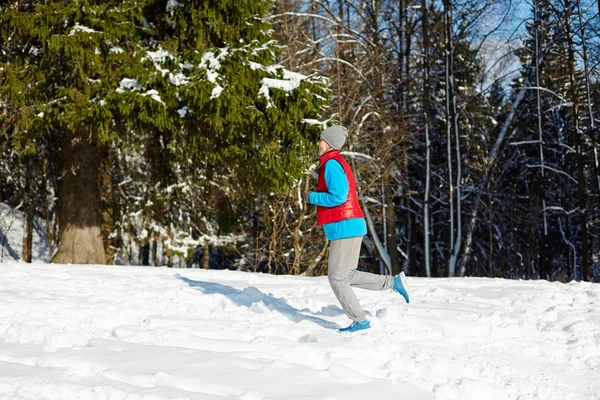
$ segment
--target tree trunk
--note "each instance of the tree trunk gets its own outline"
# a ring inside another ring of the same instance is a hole
[[[452,45],[452,31],[450,13],[450,0],[443,0],[444,8],[445,40],[446,41],[445,64],[445,110],[447,150],[448,186],[449,218],[449,241],[448,276],[454,276],[455,266],[455,260],[452,256],[453,254],[455,241],[454,212],[454,187],[452,161],[452,139],[451,134],[452,132],[451,125],[452,114],[450,109],[451,97],[451,93],[453,86],[450,81],[451,75],[451,60],[450,55],[453,50]]]
[[[31,195],[28,195],[28,203],[26,211],[26,223],[24,235],[23,240],[23,246],[22,257],[24,262],[28,263],[32,263],[32,247],[33,225],[33,216],[34,218],[33,209]]]
[[[159,266],[158,252],[159,236],[156,232],[155,232],[153,236],[152,247],[152,251],[153,265],[157,267]]]
[[[46,225],[46,230],[47,234],[49,257],[51,258],[54,251],[52,230],[49,209],[48,197],[47,184],[47,158],[45,154],[42,157],[42,183],[44,206],[44,213]]]
[[[205,239],[203,249],[203,269],[207,270],[209,269],[210,255],[210,248],[209,241]]]
[[[376,248],[379,253],[381,259],[384,263],[389,273],[391,274],[391,263],[389,255],[384,246],[381,242],[369,211],[367,206],[363,200],[363,209],[369,232],[370,231],[373,242]]]
[[[392,275],[396,275],[401,272],[396,231],[396,226],[395,205],[394,203],[392,186],[389,169],[389,167],[383,174],[386,208],[385,217],[387,225],[387,237],[388,251],[390,258]]]
[[[548,227],[546,211],[545,168],[542,115],[540,85],[540,56],[541,52],[539,46],[539,32],[540,24],[537,0],[533,2],[534,8],[535,40],[535,55],[536,87],[537,114],[539,149],[541,170],[540,187],[540,191],[539,196],[541,200],[543,223],[543,230],[540,249],[540,278],[549,280],[549,265],[546,256],[548,253],[546,247],[548,244]]]
[[[50,262],[65,264],[69,263],[78,264],[105,264],[105,256],[101,232],[100,205],[98,182],[99,156],[96,146],[88,140],[87,135],[69,133],[64,135],[62,150],[63,156],[58,196],[59,198],[57,210],[59,225],[59,232],[58,251]]]
[[[140,265],[146,266],[150,265],[150,260],[149,262],[150,254],[150,244],[149,239],[146,239],[145,243],[141,246],[140,259]]]
[[[27,263],[31,263],[32,257],[32,245],[33,223],[33,193],[32,189],[33,163],[31,160],[27,160],[25,167],[25,179],[24,196],[26,220],[25,229],[23,237],[22,260]]]
[[[426,180],[423,206],[424,240],[424,249],[425,271],[427,277],[431,277],[430,254],[429,210],[431,178],[431,156],[429,132],[430,97],[429,78],[429,59],[428,55],[429,51],[428,13],[426,0],[421,0],[423,40],[423,83],[424,87],[423,92],[423,111],[426,151]]]
[[[489,277],[493,278],[495,277],[493,260],[494,254],[493,250],[494,246],[493,237],[493,204],[491,192],[491,186],[488,182],[487,192],[488,196],[488,234],[489,244],[488,267],[489,268],[488,275]]]
[[[105,255],[106,264],[114,264],[116,255],[115,246],[116,241],[112,234],[115,226],[114,209],[114,197],[116,194],[114,191],[115,186],[113,183],[111,163],[111,149],[107,146],[103,146],[97,150],[100,157],[100,167],[98,170],[98,185],[100,193],[100,204],[101,230]]]
[[[577,10],[580,29],[580,34],[582,43],[584,72],[584,76],[586,88],[586,95],[588,115],[589,132],[592,143],[594,158],[594,173],[596,177],[597,190],[600,195],[600,163],[598,154],[595,123],[593,109],[593,102],[591,96],[589,71],[588,50],[584,21],[583,19],[580,0],[577,0]]]
[[[574,128],[574,138],[577,161],[578,179],[578,199],[582,247],[583,267],[583,280],[590,281],[589,240],[587,222],[587,208],[585,182],[583,146],[579,124],[579,100],[578,96],[575,66],[575,55],[573,39],[571,31],[570,11],[571,7],[571,1],[565,1],[565,27],[567,35],[568,49],[569,76],[570,82],[570,99],[573,104],[572,109]]]
[[[400,0],[399,5],[400,49],[399,54],[400,60],[399,65],[401,81],[400,82],[400,98],[401,104],[400,111],[402,124],[406,121],[406,116],[409,115],[409,109],[407,98],[410,69],[410,45],[411,39],[408,31],[407,2],[404,0]],[[406,257],[403,263],[402,269],[405,273],[409,274],[409,268],[413,262],[413,224],[412,203],[410,198],[409,181],[410,171],[408,154],[403,154],[403,168],[405,172],[404,180],[405,184],[401,189],[405,192],[400,194],[402,195],[402,201],[407,211],[405,221],[406,247]]]

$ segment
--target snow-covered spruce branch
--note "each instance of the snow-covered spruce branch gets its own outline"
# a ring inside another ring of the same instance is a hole
[[[540,168],[546,170],[546,169],[558,173],[567,177],[575,183],[579,182],[574,178],[567,174],[566,172],[558,170],[554,168],[550,167],[546,165],[535,165],[527,164],[526,167],[533,168]]]

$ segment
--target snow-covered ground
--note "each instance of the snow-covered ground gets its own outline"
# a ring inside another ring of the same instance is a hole
[[[600,285],[587,283],[558,283],[480,279],[433,279],[409,278],[413,299],[409,306],[395,293],[356,290],[374,327],[362,334],[339,334],[335,329],[349,324],[328,286],[327,278],[279,276],[227,271],[111,266],[75,266],[40,264],[0,263],[0,398],[7,399],[460,399],[598,399],[600,395]]]

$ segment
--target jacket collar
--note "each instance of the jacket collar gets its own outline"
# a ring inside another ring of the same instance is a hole
[[[320,157],[320,165],[324,165],[325,162],[334,157],[340,155],[340,150],[331,150],[324,154]]]

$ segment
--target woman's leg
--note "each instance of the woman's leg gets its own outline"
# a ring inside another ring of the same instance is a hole
[[[328,278],[333,291],[347,316],[354,321],[361,322],[365,320],[366,316],[351,286],[350,278],[353,271],[356,272],[362,239],[362,237],[355,237],[330,241],[328,268]]]

